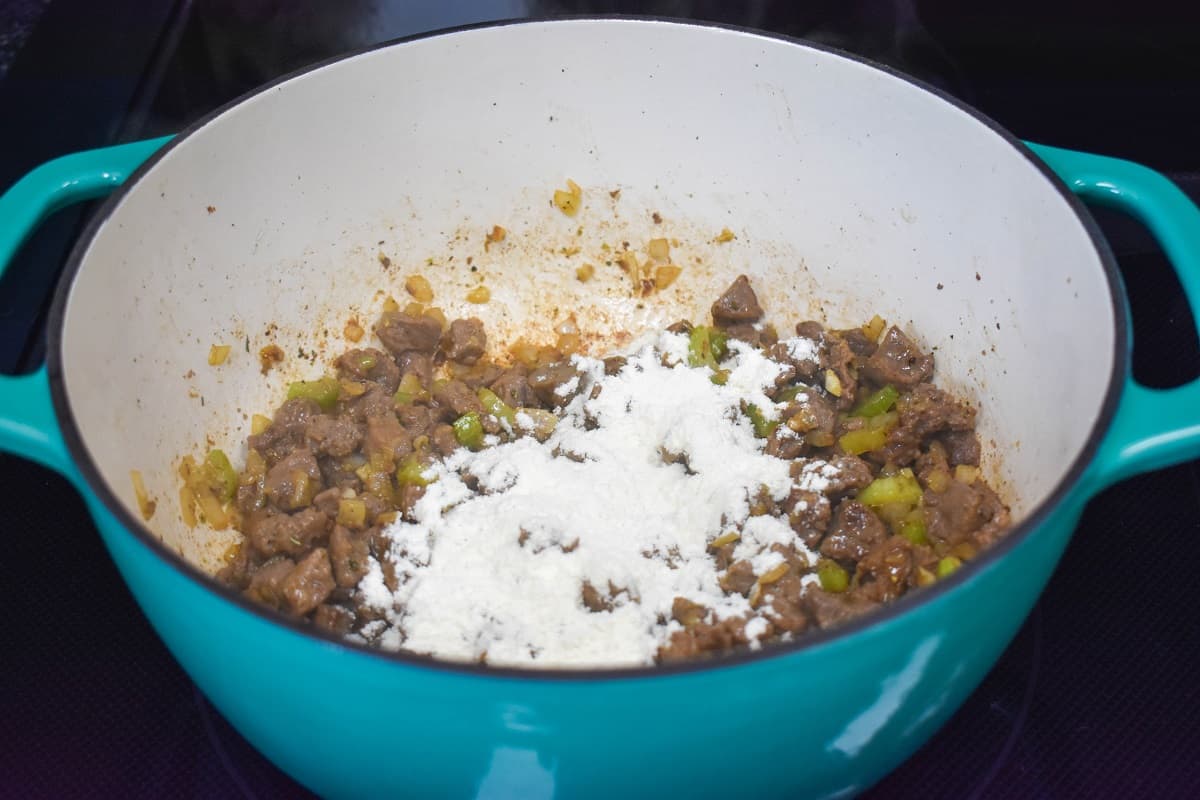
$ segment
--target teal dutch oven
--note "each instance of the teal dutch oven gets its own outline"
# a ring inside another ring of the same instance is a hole
[[[0,266],[46,214],[73,202],[110,194],[75,248],[53,304],[47,365],[33,375],[0,379],[0,446],[59,471],[80,491],[121,574],[162,640],[212,702],[268,758],[320,795],[378,797],[849,796],[871,785],[925,742],[981,680],[1020,626],[1055,566],[1088,499],[1108,484],[1200,453],[1200,384],[1154,391],[1131,380],[1128,310],[1112,256],[1080,200],[1117,208],[1143,221],[1167,253],[1194,308],[1200,298],[1200,212],[1163,176],[1126,161],[1022,143],[970,108],[891,70],[803,42],[738,29],[650,20],[575,19],[471,28],[392,43],[293,74],[216,112],[176,137],[68,155],[37,168],[0,197]],[[1009,537],[951,577],[842,628],[726,658],[673,667],[540,672],[447,663],[350,644],[259,608],[210,579],[234,533],[187,528],[178,510],[178,459],[214,444],[238,453],[252,414],[273,408],[288,380],[320,373],[351,317],[366,323],[411,272],[426,274],[447,314],[475,313],[502,336],[548,331],[571,311],[584,331],[635,332],[703,312],[732,274],[749,273],[773,318],[785,324],[817,314],[844,325],[878,314],[911,330],[937,355],[939,381],[979,403],[986,473],[1011,503],[1017,522]],[[602,270],[589,285],[575,280],[570,244],[592,254],[615,237],[639,241],[657,231],[673,238],[684,272],[672,291],[638,299]],[[548,202],[569,177],[585,188],[582,212],[571,220]],[[155,512],[143,520],[131,484],[130,471],[143,475]],[[264,376],[257,354],[273,344],[286,358]],[[485,249],[483,235],[497,223],[510,231],[504,243]],[[468,307],[465,292],[483,281],[491,302]],[[233,345],[226,364],[207,364],[212,344]],[[727,227],[737,239],[713,241]]]

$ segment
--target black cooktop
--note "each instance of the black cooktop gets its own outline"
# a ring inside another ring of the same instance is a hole
[[[1101,5],[1028,2],[964,4],[948,0],[893,0],[582,2],[343,0],[191,0],[93,3],[89,0],[6,0],[0,14],[0,188],[40,162],[65,152],[175,131],[204,112],[284,72],[353,48],[425,30],[489,19],[561,13],[640,13],[731,22],[812,38],[892,64],[971,102],[1023,138],[1138,160],[1165,172],[1200,201],[1200,11],[1181,12],[1165,0],[1144,0],[1112,12]],[[1192,463],[1129,481],[1096,497],[1039,605],[983,684],[936,737],[868,794],[875,798],[989,798],[1200,797],[1200,627],[1192,593],[1200,563],[1200,470]],[[308,794],[255,752],[204,699],[159,643],[122,584],[78,498],[59,477],[26,462],[0,454],[0,592],[5,626],[0,685],[6,732],[0,752],[0,795],[19,797],[302,797]],[[1150,386],[1173,386],[1200,376],[1200,354],[1190,312],[1162,255],[1138,226],[1114,214],[1098,215],[1127,277],[1135,328],[1134,373]],[[0,371],[27,371],[42,359],[44,303],[57,271],[89,208],[60,212],[29,242],[0,283]]]

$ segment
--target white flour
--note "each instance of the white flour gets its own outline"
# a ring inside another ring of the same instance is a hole
[[[484,653],[489,664],[539,667],[648,665],[679,624],[670,619],[672,602],[678,595],[712,609],[718,618],[753,614],[745,597],[723,594],[707,542],[730,529],[742,529],[735,557],[751,559],[757,575],[783,561],[768,549],[773,542],[804,548],[785,522],[768,516],[750,517],[749,499],[764,490],[779,501],[796,485],[819,492],[827,482],[830,467],[815,461],[794,481],[789,475],[790,462],[767,456],[740,406],[752,402],[770,419],[779,411],[763,392],[783,369],[751,347],[731,341],[728,380],[722,387],[711,382],[707,370],[686,367],[687,337],[665,333],[633,354],[618,375],[605,377],[602,361],[576,356],[583,391],[568,404],[554,434],[543,444],[528,436],[476,452],[460,449],[430,470],[438,477],[414,508],[415,523],[398,520],[385,530],[401,585],[394,594],[386,588],[380,563],[374,562],[359,587],[366,602],[385,611],[388,619],[367,631],[383,645],[455,660],[478,660]],[[580,596],[585,581],[609,600],[612,610],[588,611]],[[462,476],[475,476],[481,493],[470,491]],[[754,620],[748,629],[757,636],[768,627]],[[588,399],[595,384],[602,386],[599,397]]]

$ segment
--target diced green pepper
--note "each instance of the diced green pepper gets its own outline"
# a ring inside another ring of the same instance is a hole
[[[856,455],[878,449],[886,443],[887,435],[883,430],[870,430],[866,428],[847,432],[839,438],[838,443],[844,452],[851,455]]]
[[[707,366],[715,372],[712,378],[713,382],[722,386],[728,378],[728,370],[720,370],[719,363],[728,353],[728,336],[722,331],[706,326],[695,326],[689,334],[688,355],[688,366],[697,367]]]
[[[754,430],[755,436],[759,438],[768,438],[775,430],[778,426],[780,422],[767,420],[758,407],[753,404],[747,404],[745,410],[747,416],[751,422]]]
[[[365,373],[369,372],[376,367],[377,363],[375,356],[369,353],[362,353],[358,355],[356,365],[359,371]]]
[[[238,484],[238,476],[226,455],[220,449],[214,449],[209,451],[206,459],[211,483],[216,490],[222,502],[228,502],[234,498]]]
[[[962,561],[956,557],[952,556],[946,556],[938,561],[936,569],[937,577],[940,579],[948,577],[956,571],[962,566]]]
[[[408,405],[421,400],[429,400],[429,395],[416,375],[412,373],[406,373],[401,379],[394,397],[395,405]]]
[[[341,388],[339,382],[333,378],[327,377],[312,381],[301,381],[290,384],[287,395],[288,399],[310,399],[316,402],[322,410],[327,412],[332,410],[336,404]]]
[[[401,485],[427,486],[436,479],[426,478],[424,474],[428,466],[415,456],[409,456],[396,471],[397,482]]]
[[[480,387],[477,391],[477,396],[486,412],[506,421],[511,425],[515,425],[516,411],[487,387]]]
[[[867,397],[851,412],[851,416],[872,417],[889,411],[898,399],[899,393],[893,386],[887,385]]]
[[[479,414],[473,410],[457,418],[452,424],[455,437],[460,444],[472,450],[478,450],[483,444],[484,432]]]
[[[818,563],[817,572],[821,588],[828,592],[837,593],[845,592],[849,585],[849,576],[846,570],[834,561],[828,560],[823,560]]]
[[[926,526],[923,518],[919,510],[907,516],[898,523],[897,528],[899,534],[915,545],[924,545],[928,544],[928,540]]]
[[[778,393],[775,399],[777,403],[789,403],[793,401],[802,393],[807,393],[809,387],[801,385],[795,385],[787,388]]]
[[[903,471],[898,474],[876,478],[858,494],[857,499],[868,506],[880,506],[891,503],[903,503],[913,507],[920,502],[922,495],[922,489],[916,478],[908,471]]]

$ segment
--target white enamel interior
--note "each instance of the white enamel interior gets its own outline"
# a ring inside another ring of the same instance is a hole
[[[431,279],[447,315],[478,314],[501,336],[543,334],[573,311],[586,332],[635,331],[686,316],[706,320],[708,304],[738,271],[750,273],[771,317],[782,324],[822,315],[835,325],[859,324],[879,312],[936,350],[940,381],[980,403],[988,470],[1020,513],[1032,509],[1058,483],[1095,424],[1112,366],[1114,333],[1109,290],[1098,254],[1071,206],[1025,156],[980,121],[909,82],[837,55],[743,32],[654,22],[564,21],[472,30],[401,44],[350,58],[271,88],[221,115],[175,147],[138,182],[97,232],[71,290],[62,341],[66,390],[86,446],[116,494],[136,512],[128,471],[139,469],[159,507],[149,527],[188,558],[210,569],[228,536],[184,529],[177,509],[177,459],[215,444],[239,455],[251,414],[275,407],[288,380],[318,375],[340,348],[346,318],[373,319],[386,291],[404,300],[403,277],[418,272]],[[602,244],[642,246],[653,234],[677,238],[673,256],[685,271],[672,289],[642,301],[616,266],[606,266]],[[551,193],[569,178],[584,186],[584,208],[573,220],[550,207]],[[272,341],[288,353],[282,367],[263,378],[256,353]],[[229,362],[214,369],[205,360],[213,343],[234,344]],[[492,303],[469,307],[465,291],[481,281],[492,290]],[[484,234],[496,223],[508,228],[507,240],[485,251]],[[582,285],[573,272],[584,260],[597,265],[597,279]],[[725,245],[711,241],[724,226],[738,237]]]

